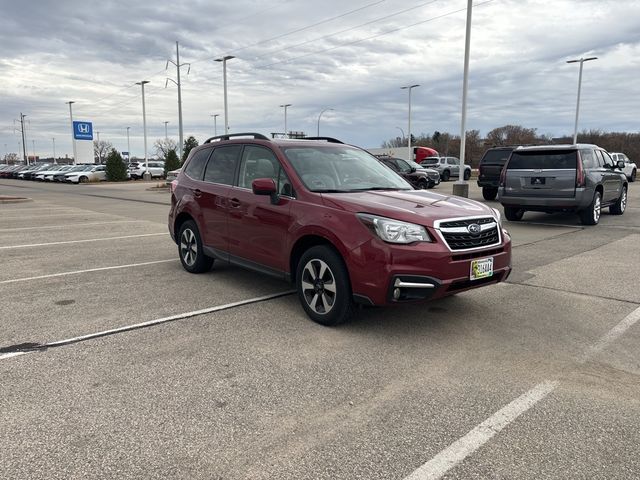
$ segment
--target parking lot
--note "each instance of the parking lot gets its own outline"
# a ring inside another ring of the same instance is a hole
[[[488,478],[639,478],[640,474],[640,291],[637,281],[640,258],[640,185],[630,184],[628,209],[623,216],[602,215],[599,226],[583,228],[576,215],[527,213],[522,223],[505,223],[513,238],[513,272],[507,282],[424,304],[382,309],[362,309],[351,323],[330,329],[309,321],[288,283],[218,263],[206,274],[192,275],[184,271],[166,227],[169,193],[147,190],[156,183],[52,185],[0,180],[1,194],[29,197],[31,202],[0,204],[0,419],[0,478],[367,479]],[[483,202],[480,190],[471,182],[470,197]],[[449,194],[452,182],[444,182],[434,190]]]

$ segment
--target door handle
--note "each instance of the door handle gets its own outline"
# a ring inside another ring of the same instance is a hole
[[[236,208],[238,208],[241,204],[240,200],[236,198],[232,198],[231,200],[230,198],[230,203],[231,207]]]
[[[202,192],[202,191],[198,189],[194,189],[193,192],[195,197],[199,198],[200,196],[201,198]]]

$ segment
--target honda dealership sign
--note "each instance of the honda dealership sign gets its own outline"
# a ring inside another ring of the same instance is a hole
[[[93,127],[91,122],[74,121],[73,123],[74,135],[75,140],[93,140]]]
[[[93,138],[93,127],[92,122],[84,121],[73,121],[73,140],[76,144],[76,163],[94,163],[95,161],[94,157]]]

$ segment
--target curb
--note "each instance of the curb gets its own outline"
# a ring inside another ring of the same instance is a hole
[[[7,204],[18,203],[29,202],[34,201],[30,198],[20,197],[18,197],[0,196],[0,204]]]

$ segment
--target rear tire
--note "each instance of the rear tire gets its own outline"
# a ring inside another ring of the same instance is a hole
[[[627,189],[624,185],[623,187],[621,195],[617,201],[614,205],[610,206],[609,210],[611,214],[616,215],[621,215],[625,212],[627,203]]]
[[[450,178],[450,172],[449,170],[445,170],[445,172],[444,170],[441,176],[442,180],[443,181],[448,181]]]
[[[505,216],[507,220],[512,221],[520,221],[523,217],[525,210],[519,207],[509,207],[505,206],[504,209]]]
[[[179,256],[184,269],[191,273],[202,273],[208,271],[212,267],[214,259],[205,255],[204,252],[200,233],[195,222],[190,219],[181,225],[178,237],[178,246]]]
[[[601,213],[601,197],[600,192],[596,191],[593,199],[590,205],[585,209],[579,212],[581,223],[585,225],[597,225],[599,221]]]
[[[495,200],[496,197],[498,192],[498,188],[492,187],[483,187],[482,191],[483,197],[486,200]]]
[[[636,180],[636,170],[635,168],[632,172],[631,176],[629,180],[631,181],[629,182],[635,182]]]
[[[465,180],[469,180],[471,175],[471,171],[469,170],[465,170],[463,174],[463,179]]]
[[[326,326],[335,326],[345,322],[352,316],[354,311],[350,281],[347,269],[340,255],[331,247],[324,245],[320,245],[308,249],[302,256],[297,266],[296,277],[296,286],[300,303],[307,314],[313,321]]]

